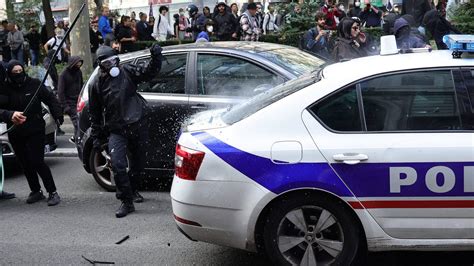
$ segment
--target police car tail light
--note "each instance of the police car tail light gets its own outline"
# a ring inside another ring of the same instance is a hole
[[[188,180],[195,180],[200,167],[204,157],[205,153],[200,151],[195,150],[184,147],[178,144],[176,147],[175,164],[175,174],[180,178]]]

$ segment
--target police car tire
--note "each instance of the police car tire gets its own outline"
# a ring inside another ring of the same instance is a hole
[[[315,206],[326,210],[333,214],[341,226],[344,236],[343,249],[336,259],[331,265],[350,265],[356,258],[360,241],[360,232],[358,224],[348,212],[345,206],[326,197],[318,195],[305,193],[305,196],[299,196],[286,199],[279,201],[277,206],[271,209],[266,220],[263,232],[264,244],[267,257],[276,265],[291,265],[283,256],[280,251],[278,245],[278,227],[283,218],[291,211],[304,206]]]
[[[96,170],[96,163],[95,159],[96,153],[97,153],[95,149],[92,149],[89,158],[89,163],[91,172],[95,180],[101,187],[110,192],[112,192],[116,191],[116,187],[113,185],[108,184],[104,182],[102,177],[99,176],[99,174]]]

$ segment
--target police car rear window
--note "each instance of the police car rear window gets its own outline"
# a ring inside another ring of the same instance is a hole
[[[233,107],[228,111],[222,115],[222,120],[227,124],[233,124],[241,120],[279,100],[316,82],[315,73],[310,75],[305,75],[300,78],[289,81],[264,92],[254,97],[247,101],[237,105]]]

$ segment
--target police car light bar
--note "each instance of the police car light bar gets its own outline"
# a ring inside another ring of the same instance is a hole
[[[474,51],[474,35],[445,35],[443,38],[443,42],[447,45],[448,49],[452,51],[453,58],[460,58],[464,51],[465,52],[473,53]]]

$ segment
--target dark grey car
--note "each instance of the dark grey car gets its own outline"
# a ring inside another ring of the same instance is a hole
[[[189,116],[199,111],[227,107],[235,103],[246,99],[277,85],[318,69],[325,62],[317,57],[293,47],[269,43],[241,42],[218,42],[208,43],[190,44],[164,47],[162,54],[166,57],[159,75],[151,81],[139,84],[138,89],[141,94],[148,102],[152,113],[148,116],[150,139],[150,145],[147,149],[146,169],[149,176],[156,178],[171,178],[174,167],[174,158],[175,144],[178,136],[181,123]],[[79,125],[80,130],[77,145],[79,157],[83,163],[85,170],[92,174],[97,182],[106,189],[111,191],[115,189],[113,181],[109,158],[105,151],[97,154],[92,148],[92,141],[90,137],[90,127],[88,111],[88,87],[98,70],[96,69],[85,85],[78,99]],[[150,57],[148,50],[121,55],[121,63],[144,64]]]

